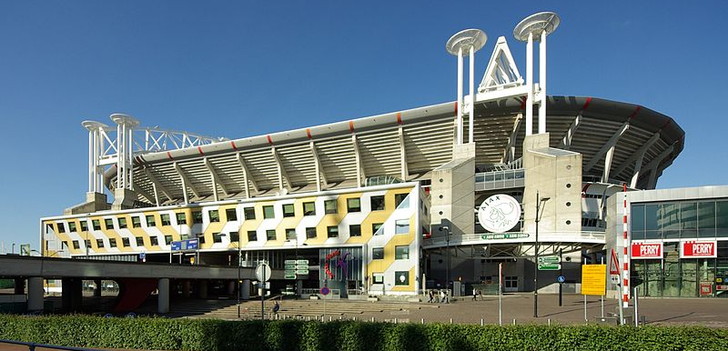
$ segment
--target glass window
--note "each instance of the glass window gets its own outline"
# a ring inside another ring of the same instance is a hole
[[[401,220],[396,220],[395,225],[395,234],[408,234],[409,232],[409,221],[408,219],[405,219]]]
[[[337,212],[337,201],[338,200],[335,199],[331,200],[325,200],[324,205],[326,214],[336,214]]]
[[[150,237],[151,245],[153,246],[157,246],[159,245],[158,238],[157,236],[152,236]]]
[[[295,228],[288,228],[286,229],[285,230],[286,240],[296,240],[297,236],[296,233]]]
[[[351,198],[347,199],[347,211],[350,212],[360,212],[361,210],[361,205],[360,198]]]
[[[264,216],[262,216],[266,219],[274,218],[275,217],[274,208],[273,206],[263,206],[263,212]]]
[[[384,196],[372,196],[370,200],[371,204],[371,210],[373,211],[384,210],[385,208],[385,203]]]
[[[130,239],[128,238],[122,238],[122,247],[129,247],[130,245]]]
[[[404,260],[409,259],[409,245],[404,245],[402,246],[395,246],[395,259],[400,260]]]
[[[132,219],[132,226],[133,228],[137,228],[141,227],[141,219],[137,216],[133,216]]]
[[[382,247],[378,247],[380,248],[372,248],[372,259],[383,259],[384,257],[384,248]]]
[[[248,231],[247,233],[248,241],[257,241],[257,231]]]
[[[119,228],[122,229],[126,229],[127,227],[127,221],[125,217],[120,217],[119,219],[118,217]]]
[[[109,241],[110,245],[108,245],[112,248],[116,248],[117,247],[117,243],[115,238],[110,238]]]
[[[200,245],[205,244],[206,240],[205,235],[200,233],[199,232],[196,236]]]
[[[693,238],[697,237],[697,204],[694,202],[686,202],[681,204],[681,209],[680,213],[681,221],[681,237],[686,238]]]
[[[88,225],[86,220],[85,219],[80,221],[80,225],[81,231],[88,231]]]
[[[143,237],[136,237],[136,245],[139,246],[144,246],[144,242]]]
[[[361,225],[349,225],[349,233],[350,237],[360,237],[361,235]]]
[[[80,249],[80,242],[78,241],[73,241],[73,248],[76,250]]]
[[[208,214],[209,215],[210,223],[213,223],[220,222],[219,213],[219,211],[217,210],[210,210]]]
[[[667,203],[660,205],[660,220],[659,220],[662,231],[663,238],[679,238],[680,218],[680,205],[677,203]]]
[[[283,207],[283,217],[294,217],[295,215],[295,213],[294,204],[285,204],[281,207]]]
[[[400,194],[395,194],[395,207],[399,209],[400,208],[409,208],[409,194],[407,193],[404,193]]]
[[[164,236],[165,242],[166,245],[170,245],[173,240],[173,236],[171,235],[166,235]]]
[[[113,220],[114,219],[108,218],[104,220],[105,224],[106,231],[107,230],[112,230],[114,229],[114,225]]]
[[[58,222],[57,224],[59,234],[60,233],[65,233],[65,226],[63,222]]]
[[[715,202],[711,201],[709,202],[698,202],[698,237],[715,237]]]
[[[96,239],[96,242],[97,248],[104,248],[104,243],[103,239]]]
[[[660,239],[659,225],[658,221],[659,217],[659,205],[652,204],[645,206],[645,227],[646,231],[645,236],[646,239]]]
[[[145,220],[146,218],[147,227],[152,227],[156,226],[155,216],[153,215],[146,215]]]
[[[328,238],[334,238],[338,237],[338,226],[328,226],[327,229],[327,234]]]
[[[317,234],[316,227],[307,227],[306,230],[306,238],[310,239],[318,237],[317,236]]]
[[[92,225],[94,230],[97,230],[95,231],[101,230],[100,220],[96,219],[94,220],[92,220]]]
[[[186,214],[184,213],[176,213],[177,224],[180,225],[186,224]]]
[[[256,218],[255,213],[255,208],[253,207],[246,207],[248,208],[244,208],[244,219],[247,220],[253,220]]]
[[[267,240],[276,240],[276,230],[272,229],[274,230],[266,230],[266,236]]]
[[[222,243],[222,239],[223,235],[222,233],[213,233],[213,242],[216,243]]]
[[[383,235],[384,233],[383,227],[383,223],[372,223],[372,231],[373,235]]]
[[[235,208],[225,209],[226,217],[227,221],[237,221],[237,215],[236,210]]]
[[[170,215],[168,214],[161,214],[161,222],[162,226],[169,226],[171,223],[170,219]]]
[[[373,273],[373,284],[383,284],[384,282],[384,274],[382,273]]]
[[[238,242],[240,240],[239,236],[239,232],[235,231],[236,232],[230,232],[230,238],[231,242]]]
[[[724,237],[728,236],[728,201],[717,201],[716,204],[716,235],[720,237]]]
[[[195,224],[199,224],[203,223],[203,217],[201,211],[193,211],[191,212],[192,216],[192,223]]]
[[[409,271],[395,271],[395,285],[409,285]]]
[[[316,214],[315,207],[315,202],[304,202],[303,204],[303,208],[304,216],[312,216]]]
[[[69,223],[68,221],[69,227],[69,232],[76,232],[76,223],[72,221],[70,221]]]

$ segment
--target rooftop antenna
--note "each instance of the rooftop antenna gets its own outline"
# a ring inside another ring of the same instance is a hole
[[[463,123],[462,119],[463,111],[463,56],[466,49],[469,53],[469,85],[470,89],[469,120],[469,143],[473,142],[474,110],[475,95],[474,80],[474,65],[475,59],[474,54],[484,46],[487,40],[487,35],[481,29],[467,29],[459,32],[452,36],[446,43],[446,50],[451,54],[458,57],[458,92],[457,115],[457,145],[463,144]]]
[[[555,12],[540,12],[527,17],[517,24],[513,32],[514,36],[517,40],[527,42],[526,63],[526,84],[528,88],[528,92],[526,106],[526,135],[531,135],[533,131],[533,112],[534,94],[533,71],[533,40],[540,40],[539,55],[539,70],[540,74],[539,83],[539,98],[540,102],[539,109],[538,134],[546,133],[546,39],[547,35],[555,31],[560,23],[560,18]]]

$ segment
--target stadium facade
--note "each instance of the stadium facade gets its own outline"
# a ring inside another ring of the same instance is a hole
[[[662,172],[681,153],[685,134],[673,119],[641,105],[585,96],[555,96],[546,94],[546,37],[558,27],[559,19],[554,13],[539,13],[519,23],[513,35],[526,43],[526,76],[521,76],[504,37],[498,38],[480,84],[474,87],[475,53],[487,42],[484,32],[468,29],[452,37],[445,48],[458,58],[458,100],[335,123],[238,139],[210,138],[188,133],[141,127],[138,120],[123,114],[110,115],[115,126],[89,121],[82,123],[89,132],[89,185],[85,203],[67,209],[63,215],[43,218],[40,224],[42,251],[47,256],[159,262],[255,266],[262,261],[286,272],[286,279],[272,283],[281,289],[293,284],[299,292],[330,286],[338,296],[391,294],[414,295],[426,288],[451,285],[457,295],[468,284],[488,289],[497,283],[500,266],[507,291],[528,291],[551,288],[558,273],[567,277],[567,285],[578,281],[581,261],[599,262],[607,244],[609,209],[607,198],[617,193],[654,189]],[[537,256],[558,256],[562,266],[560,271],[536,271]],[[534,82],[534,43],[539,43],[539,83]],[[464,95],[464,59],[469,59],[469,95]]]

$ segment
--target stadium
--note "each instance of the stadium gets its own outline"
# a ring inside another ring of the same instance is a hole
[[[445,48],[458,59],[458,100],[356,119],[245,138],[217,138],[147,127],[129,115],[111,114],[112,125],[94,121],[82,122],[89,133],[88,191],[84,203],[66,209],[63,215],[41,218],[40,232],[43,255],[74,258],[253,267],[264,261],[284,276],[272,282],[272,290],[307,296],[327,286],[337,297],[420,294],[424,289],[450,287],[456,296],[474,289],[493,291],[501,280],[505,291],[554,291],[558,274],[566,277],[565,287],[576,292],[581,262],[599,263],[605,255],[608,230],[608,197],[619,192],[654,189],[662,172],[677,158],[684,146],[684,132],[672,118],[641,105],[587,96],[555,96],[546,94],[546,37],[557,29],[560,20],[554,13],[538,13],[518,24],[513,36],[526,44],[526,74],[521,76],[505,37],[498,38],[480,83],[474,86],[475,53],[487,43],[484,32],[471,29],[455,34]],[[539,78],[533,75],[535,42],[539,44]],[[558,268],[540,264],[539,257],[558,257]],[[464,61],[469,59],[469,93],[465,96]],[[237,285],[246,297],[253,285],[247,280]],[[234,282],[224,282],[232,294]]]

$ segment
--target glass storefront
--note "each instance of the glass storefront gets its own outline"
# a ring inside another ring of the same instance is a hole
[[[723,199],[719,200],[682,201],[655,203],[635,204],[631,205],[631,234],[633,240],[681,239],[688,238],[715,238],[728,237],[728,200]]]

